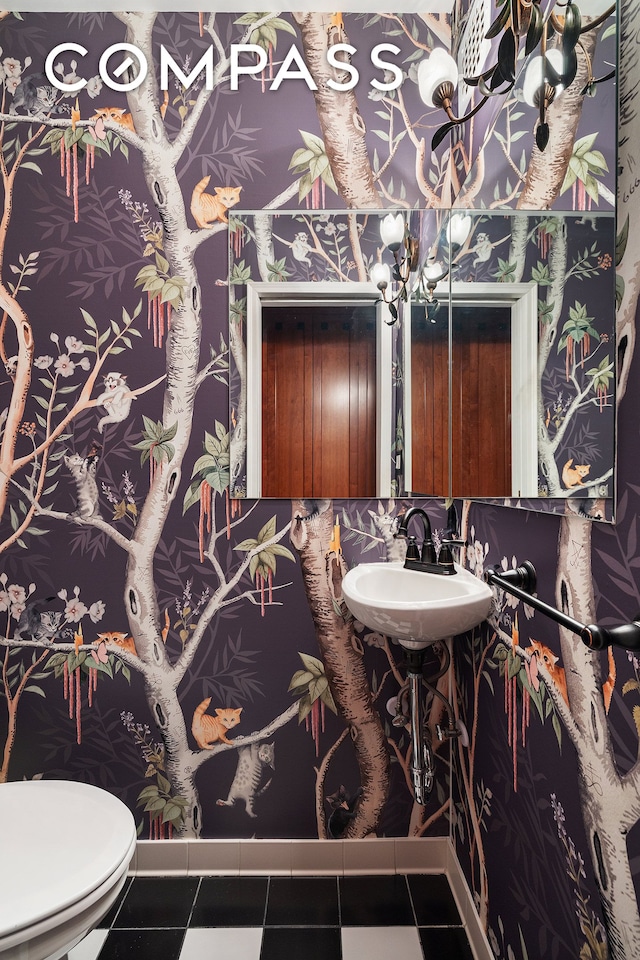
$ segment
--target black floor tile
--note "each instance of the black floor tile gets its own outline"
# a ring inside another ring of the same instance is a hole
[[[204,927],[261,926],[264,922],[268,881],[268,877],[203,877],[196,899],[190,923],[191,927]]]
[[[301,877],[289,878],[277,877],[270,880],[267,902],[266,924],[270,926],[289,926],[304,925],[318,927],[326,926],[334,927],[339,925],[337,878],[323,878]]]
[[[446,957],[446,960],[473,960],[473,955],[464,928],[460,927],[450,928],[420,928],[419,933],[425,960],[441,960]]]
[[[111,930],[108,935],[97,960],[159,960],[178,960],[185,934],[185,929],[172,928],[174,929],[126,930]]]
[[[108,929],[113,925],[115,918],[122,902],[132,882],[133,878],[127,877],[123,886],[114,903],[108,912],[98,924],[96,928],[103,929]]]
[[[304,960],[342,960],[340,928],[317,927],[298,928],[269,927],[264,929],[260,960],[294,960],[294,958],[304,958]]]
[[[423,926],[442,926],[461,925],[462,923],[447,877],[443,874],[425,875],[408,875],[408,883],[418,925]]]
[[[344,926],[414,925],[415,921],[405,877],[397,874],[387,876],[369,876],[343,877],[339,879],[341,921]]]
[[[167,878],[145,878],[135,877],[129,888],[114,923],[114,928],[173,927],[186,927],[188,922],[199,881],[198,878]]]

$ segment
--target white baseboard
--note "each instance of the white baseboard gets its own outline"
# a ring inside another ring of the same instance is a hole
[[[231,876],[250,875],[293,876],[331,876],[422,873],[443,873],[447,875],[476,960],[494,960],[485,932],[481,926],[466,879],[449,838],[373,838],[362,840],[156,840],[139,840],[129,873],[136,876]]]

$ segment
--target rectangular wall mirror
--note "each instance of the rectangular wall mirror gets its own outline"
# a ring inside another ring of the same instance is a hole
[[[389,212],[255,211],[230,217],[231,489],[233,497],[301,497],[450,496],[491,500],[538,510],[564,512],[567,498],[578,501],[577,511],[599,519],[611,519],[613,510],[615,387],[615,222],[612,214],[421,210],[401,211],[406,241],[395,256],[381,239],[380,224]],[[373,264],[400,262],[414,256],[404,299],[392,278],[384,291],[389,308],[369,274]]]

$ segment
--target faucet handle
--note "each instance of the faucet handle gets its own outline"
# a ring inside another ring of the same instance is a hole
[[[432,540],[428,539],[423,542],[420,559],[424,563],[437,563],[437,557],[435,547]]]
[[[414,536],[408,536],[408,543],[406,555],[406,560],[420,560],[420,553],[418,549],[416,537]]]
[[[466,541],[455,539],[443,538],[441,541],[441,546],[438,558],[438,564],[453,568],[454,560],[451,548],[454,547],[462,547],[466,546]]]

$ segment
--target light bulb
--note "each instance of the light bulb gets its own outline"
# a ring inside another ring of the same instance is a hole
[[[539,91],[542,86],[544,78],[544,61],[542,56],[537,56],[532,59],[527,68],[523,85],[522,92],[523,97],[526,103],[533,107],[538,107],[539,105],[536,101]],[[562,51],[555,48],[547,51],[546,56],[557,74],[562,75],[564,68]],[[556,89],[556,95],[562,91],[562,86]]]
[[[443,278],[446,273],[441,262],[439,261],[434,261],[423,265],[422,274],[425,282],[430,283],[436,282]]]
[[[385,288],[390,284],[391,277],[389,265],[379,262],[373,264],[370,270],[370,279],[380,290]]]
[[[401,246],[405,233],[405,226],[403,214],[388,214],[380,221],[380,233],[382,241],[391,251],[395,251]]]
[[[427,106],[438,107],[442,104],[434,102],[434,94],[443,83],[450,82],[455,89],[458,82],[458,69],[455,60],[442,48],[435,48],[427,58],[421,61],[418,67],[418,86],[421,99]]]
[[[472,224],[470,215],[454,214],[450,218],[447,224],[446,231],[446,236],[449,243],[454,244],[460,247],[465,243],[470,233]]]

